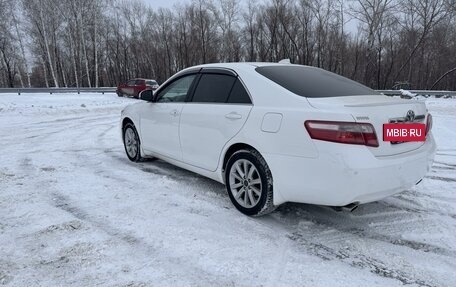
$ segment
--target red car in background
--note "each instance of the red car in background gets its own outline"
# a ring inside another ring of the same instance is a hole
[[[149,89],[156,90],[159,86],[157,82],[157,81],[151,79],[135,78],[136,79],[132,79],[125,83],[119,84],[117,88],[116,92],[119,97],[126,96],[132,96],[136,98],[139,98],[139,93],[144,90]]]

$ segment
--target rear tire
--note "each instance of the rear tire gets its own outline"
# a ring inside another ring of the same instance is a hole
[[[276,206],[273,205],[273,181],[271,172],[266,162],[259,152],[253,149],[248,149],[235,152],[229,159],[225,169],[225,181],[228,194],[234,206],[242,213],[251,216],[261,216],[269,213],[275,210]]]
[[[132,123],[128,123],[124,125],[123,130],[123,137],[124,145],[127,156],[131,161],[136,162],[142,161],[140,140],[137,132],[135,127]]]

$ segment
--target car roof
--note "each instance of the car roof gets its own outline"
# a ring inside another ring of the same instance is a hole
[[[297,66],[309,68],[317,68],[310,66],[302,65],[286,63],[264,62],[230,62],[226,63],[213,63],[205,64],[194,66],[189,67],[181,71],[183,71],[190,70],[200,68],[220,68],[233,69],[235,70],[241,68],[249,68],[254,69],[258,67],[269,66]]]
[[[209,67],[213,67],[232,68],[250,66],[256,67],[270,65],[285,65],[283,64],[268,62],[229,62],[227,63],[211,63],[199,65],[193,67],[202,67],[200,68]]]

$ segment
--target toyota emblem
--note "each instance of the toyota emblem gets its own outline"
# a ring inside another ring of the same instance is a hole
[[[415,118],[415,114],[413,110],[409,110],[406,115],[405,119],[407,120],[405,121],[412,122],[413,122]]]

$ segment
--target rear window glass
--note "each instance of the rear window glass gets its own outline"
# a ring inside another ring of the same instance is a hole
[[[202,74],[201,78],[197,86],[193,97],[192,102],[206,102],[221,103],[225,103],[227,100],[236,78],[232,76],[217,74]]]
[[[333,97],[347,96],[364,95],[380,95],[379,93],[361,84],[346,78],[319,68],[294,65],[290,65],[286,66],[265,66],[256,68],[257,72],[288,90],[300,96],[310,98]]]
[[[232,89],[229,97],[227,101],[227,103],[231,103],[250,104],[251,102],[250,97],[242,84],[239,79],[237,79]]]

